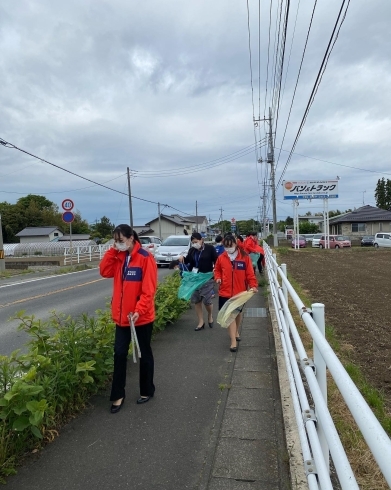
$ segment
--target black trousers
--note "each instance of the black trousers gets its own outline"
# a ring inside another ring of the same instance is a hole
[[[263,254],[260,254],[260,256],[257,262],[258,269],[259,273],[262,273],[263,269],[262,262],[264,258]]]
[[[114,369],[110,401],[115,401],[125,396],[127,361],[129,347],[131,339],[130,327],[119,327],[117,324],[115,333],[114,356]],[[153,326],[153,322],[135,328],[138,341],[141,353],[141,357],[138,361],[139,365],[139,374],[140,396],[153,396],[155,389],[153,382],[154,372],[154,360],[151,345],[151,339]]]

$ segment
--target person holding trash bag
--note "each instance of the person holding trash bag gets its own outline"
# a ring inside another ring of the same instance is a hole
[[[131,339],[136,342],[132,349],[139,347],[141,353],[139,373],[140,396],[137,400],[137,404],[148,402],[150,398],[154,396],[155,388],[153,381],[154,373],[154,360],[151,345],[153,322],[155,318],[154,299],[157,287],[157,267],[153,256],[141,246],[137,233],[128,224],[120,224],[113,232],[114,246],[106,252],[99,266],[101,276],[107,278],[113,278],[113,293],[111,305],[113,319],[116,324],[114,351],[114,369],[110,401],[112,401],[111,413],[117,413],[121,408],[125,399],[125,393],[127,358]]]
[[[256,232],[247,233],[246,238],[243,245],[245,252],[249,254],[252,259],[254,270],[257,265],[260,275],[263,271],[263,266],[265,265],[264,258],[265,255],[264,250],[259,244]]]
[[[237,241],[233,235],[226,235],[222,241],[226,252],[219,256],[214,269],[214,277],[217,284],[219,284],[219,311],[227,301],[238,293],[249,290],[257,292],[257,282],[250,257],[237,245]],[[240,339],[239,334],[239,328],[240,322],[233,320],[228,328],[231,343],[230,348],[231,352],[237,352],[237,343]]]
[[[193,232],[191,236],[191,248],[186,257],[180,256],[179,259],[182,268],[195,273],[211,273],[217,260],[217,253],[215,247],[209,244],[205,244],[203,239],[200,233]],[[203,310],[202,305],[203,303],[208,314],[208,324],[211,329],[213,326],[213,307],[212,300],[214,296],[214,281],[212,276],[208,281],[199,288],[195,290],[191,297],[191,302],[195,305],[198,321],[195,331],[199,331],[205,328],[205,323],[203,319]]]

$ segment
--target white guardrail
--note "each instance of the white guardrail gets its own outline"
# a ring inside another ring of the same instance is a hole
[[[324,305],[319,303],[311,305],[311,311],[306,307],[288,280],[285,263],[279,266],[269,246],[264,242],[265,252],[270,289],[278,323],[285,360],[304,462],[304,466],[310,490],[324,490],[333,488],[330,478],[329,459],[330,453],[342,490],[359,488],[327,406],[327,387],[326,368],[328,369],[388,484],[391,488],[391,441],[325,338],[325,324]],[[290,296],[313,340],[314,360],[307,355],[288,305],[288,296]],[[313,402],[309,402],[301,373],[305,379]]]
[[[86,246],[66,247],[64,250],[64,265],[83,262],[102,259],[104,254],[111,246],[107,244],[103,244],[105,245]]]

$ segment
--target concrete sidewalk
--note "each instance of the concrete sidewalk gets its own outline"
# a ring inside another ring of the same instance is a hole
[[[118,414],[109,414],[108,391],[93,397],[86,412],[63,428],[59,437],[39,454],[28,459],[15,476],[9,478],[7,487],[11,490],[96,489],[145,488],[149,490],[251,490],[255,489],[274,490],[290,489],[288,458],[284,436],[274,343],[270,318],[265,316],[265,299],[261,291],[247,303],[242,328],[242,339],[237,353],[230,353],[227,332],[215,323],[215,327],[195,332],[195,313],[193,309],[185,313],[177,323],[158,335],[154,343],[156,396],[144,405],[135,405],[138,394],[138,366],[129,360],[126,402]]]

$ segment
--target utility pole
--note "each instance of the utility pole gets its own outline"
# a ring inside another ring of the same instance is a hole
[[[160,240],[162,239],[161,228],[161,218],[160,203],[158,203],[158,214],[159,230],[159,236]]]
[[[271,164],[271,177],[272,195],[273,217],[273,246],[276,247],[278,246],[277,223],[276,201],[275,184],[275,176],[274,155],[274,151],[272,129],[272,116],[271,109],[269,106],[269,124],[270,128],[269,137],[269,146],[267,158],[267,162]]]
[[[221,234],[224,235],[224,231],[223,218],[223,210],[224,209],[220,208],[220,212],[219,223],[221,223]]]
[[[197,234],[199,230],[198,225],[198,211],[197,200],[196,203],[196,228]]]
[[[129,208],[130,218],[130,225],[133,229],[133,217],[132,206],[131,189],[130,178],[130,174],[129,167],[127,167],[127,171],[128,187]]]
[[[0,216],[0,272],[4,272],[5,270],[5,258],[3,241],[2,226],[1,217],[1,213]]]

